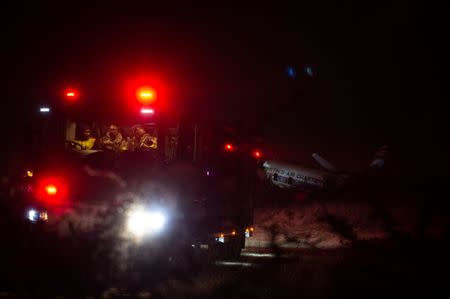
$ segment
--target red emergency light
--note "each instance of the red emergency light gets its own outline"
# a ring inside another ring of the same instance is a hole
[[[226,143],[224,146],[225,151],[232,152],[236,149],[235,148],[234,145],[230,143]]]
[[[37,184],[36,192],[36,196],[38,200],[39,200],[45,204],[50,205],[57,205],[62,203],[66,201],[68,197],[68,190],[67,185],[63,179],[56,177],[47,177],[39,180]]]
[[[128,104],[127,111],[134,111],[142,115],[141,110],[143,108],[150,109],[154,109],[155,114],[158,113],[168,113],[170,100],[169,91],[169,87],[160,74],[148,73],[141,73],[138,69],[138,73],[129,77],[123,78],[123,94],[124,104]],[[147,116],[152,114],[150,113],[144,113]]]
[[[136,96],[139,102],[144,105],[149,105],[155,102],[157,98],[157,93],[155,89],[149,86],[143,86],[139,88],[138,88],[136,92]]]
[[[258,150],[254,150],[252,154],[254,158],[255,157],[256,159],[260,159],[262,156],[262,152]]]
[[[73,88],[67,88],[64,92],[65,99],[68,101],[75,101],[79,98],[79,94],[78,90],[77,90]]]
[[[45,186],[45,191],[47,195],[51,196],[55,196],[58,192],[58,188],[53,184],[49,184]]]

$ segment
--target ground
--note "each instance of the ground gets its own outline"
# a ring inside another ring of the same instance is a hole
[[[380,249],[353,249],[301,251],[277,258],[269,257],[242,257],[238,260],[205,265],[196,275],[174,276],[155,284],[143,284],[139,289],[129,290],[114,285],[88,294],[79,294],[77,289],[70,295],[64,292],[56,293],[39,293],[40,297],[55,298],[300,298],[343,298],[378,297],[397,292],[405,296],[436,295],[446,287],[446,278],[440,272],[445,268],[441,258],[445,251],[439,251],[439,258],[430,256],[430,252],[423,247],[419,250],[410,247],[402,250],[389,248]],[[20,291],[2,291],[0,297],[5,298],[21,297],[36,298],[36,293],[22,290]]]
[[[128,267],[129,272],[119,280],[104,281],[101,266],[75,258],[76,248],[49,240],[25,238],[15,226],[15,222],[3,220],[2,229],[3,240],[1,250],[3,259],[0,274],[0,298],[36,297],[55,298],[284,298],[376,297],[384,296],[393,290],[400,291],[403,297],[436,294],[446,287],[445,271],[448,267],[448,247],[444,241],[448,220],[443,207],[424,209],[425,205],[403,193],[396,193],[396,200],[361,200],[353,197],[330,199],[314,198],[299,202],[278,200],[259,204],[254,211],[255,233],[246,243],[246,247],[240,258],[211,260],[205,251],[192,260],[187,259],[177,267],[163,275],[164,270],[151,266],[141,267],[142,272],[134,271],[134,267]],[[124,260],[111,257],[108,269],[119,269]]]

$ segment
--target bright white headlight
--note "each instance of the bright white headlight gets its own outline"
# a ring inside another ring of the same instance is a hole
[[[137,237],[142,237],[149,234],[156,233],[162,230],[166,223],[166,216],[162,213],[158,211],[153,211],[142,208],[135,208],[129,212],[127,222],[127,230],[131,233]]]
[[[28,220],[31,220],[29,221],[34,222],[38,220],[39,216],[38,212],[36,210],[32,209],[28,210],[27,216]]]
[[[34,209],[29,209],[27,212],[26,217],[28,220],[32,222],[43,221],[45,222],[48,221],[48,215],[47,211],[41,211]]]

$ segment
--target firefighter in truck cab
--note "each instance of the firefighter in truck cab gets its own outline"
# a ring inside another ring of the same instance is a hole
[[[89,128],[85,128],[83,131],[81,140],[74,140],[77,142],[82,145],[84,149],[88,150],[92,150],[94,147],[96,140],[97,139],[93,137],[90,129]]]
[[[129,140],[128,145],[128,149],[131,150],[143,150],[141,151],[156,150],[157,148],[157,139],[155,136],[151,136],[142,125],[137,125],[133,127],[133,135]]]
[[[100,143],[100,148],[104,150],[108,150],[115,151],[121,150],[124,147],[126,147],[125,142],[123,138],[121,132],[120,134],[119,129],[116,125],[112,124],[108,126],[108,128],[106,134],[101,138]]]

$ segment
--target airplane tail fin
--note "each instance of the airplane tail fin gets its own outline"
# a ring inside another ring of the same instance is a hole
[[[330,172],[337,172],[337,171],[336,167],[318,154],[317,153],[313,153],[312,156],[313,158],[321,167]]]
[[[370,168],[375,169],[379,169],[384,167],[386,161],[386,157],[388,153],[388,146],[386,145],[384,145],[380,147],[375,154],[373,159],[370,164]]]

